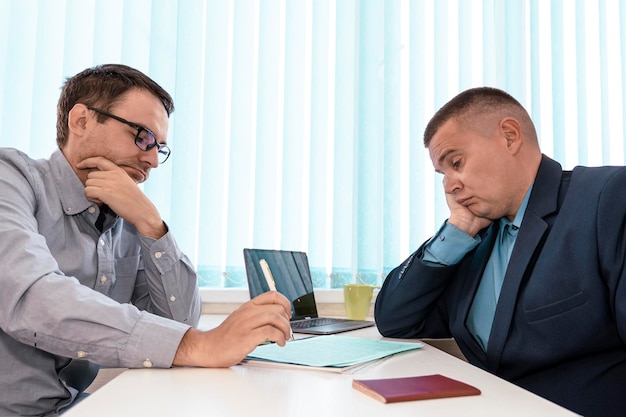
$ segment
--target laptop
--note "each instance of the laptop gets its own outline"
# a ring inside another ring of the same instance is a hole
[[[276,290],[283,294],[292,304],[292,314],[291,325],[294,333],[322,335],[339,333],[374,326],[374,321],[352,320],[339,318],[319,317],[314,296],[312,280],[306,253],[295,251],[259,249],[245,248],[243,252],[250,297],[253,298],[270,290],[261,266],[261,260],[265,260],[274,279]]]

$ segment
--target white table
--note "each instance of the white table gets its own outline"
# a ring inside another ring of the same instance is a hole
[[[64,417],[130,416],[134,417],[197,416],[299,416],[385,417],[446,416],[513,416],[554,417],[575,415],[567,410],[433,347],[426,344],[422,349],[398,355],[353,374],[341,374],[321,371],[282,369],[240,365],[225,369],[209,369],[187,368],[127,370],[67,412]],[[384,404],[352,388],[352,379],[399,377],[437,373],[469,383],[482,391],[481,395],[475,396]],[[381,339],[376,327],[345,333],[353,336]],[[223,316],[204,317],[200,327],[211,328],[222,320]]]

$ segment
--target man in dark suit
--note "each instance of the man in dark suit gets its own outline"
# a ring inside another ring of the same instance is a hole
[[[384,336],[406,338],[439,338],[454,337],[469,362],[576,412],[589,416],[626,416],[626,167],[580,167],[564,172],[559,164],[541,153],[534,126],[527,112],[512,96],[500,90],[485,87],[468,90],[455,97],[437,112],[425,130],[424,141],[436,171],[441,173],[450,215],[438,233],[389,274],[377,298],[375,316],[378,328]]]

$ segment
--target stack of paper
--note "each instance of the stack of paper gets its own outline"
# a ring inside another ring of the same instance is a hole
[[[318,368],[324,368],[330,370],[342,371],[399,353],[421,348],[423,344],[415,342],[401,342],[370,339],[337,335],[304,338],[289,342],[283,347],[273,344],[259,346],[246,357],[247,361],[264,361],[273,363],[288,364]]]

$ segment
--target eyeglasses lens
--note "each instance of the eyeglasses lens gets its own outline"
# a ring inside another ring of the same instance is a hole
[[[142,150],[147,151],[153,148],[157,143],[155,138],[150,132],[145,129],[140,129],[137,133],[135,140],[136,145]]]

